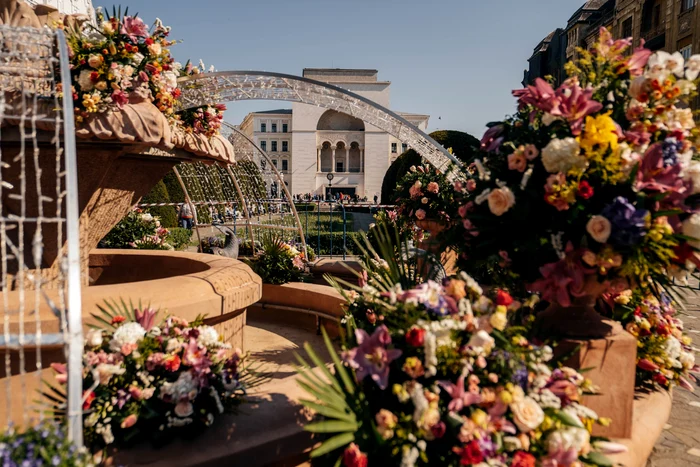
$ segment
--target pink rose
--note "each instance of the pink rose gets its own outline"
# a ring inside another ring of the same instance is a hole
[[[539,150],[533,145],[532,144],[528,144],[523,148],[523,152],[524,154],[526,159],[530,161],[535,159],[539,154]]]
[[[427,187],[428,192],[430,192],[436,194],[439,192],[439,187],[438,183],[434,182],[430,182]]]
[[[515,170],[520,172],[524,172],[527,166],[527,159],[522,151],[519,150],[509,155],[508,156],[508,166],[509,170]]]
[[[467,181],[466,185],[467,191],[471,192],[475,190],[476,188],[476,181],[472,179],[471,179]]]
[[[415,213],[415,217],[419,220],[424,220],[426,217],[426,211],[422,209],[418,209]]]
[[[111,96],[113,103],[119,107],[119,108],[123,108],[129,101],[128,95],[123,91],[121,90],[115,90],[112,94]]]
[[[591,217],[586,226],[586,229],[588,233],[596,242],[601,243],[605,243],[608,239],[611,233],[611,224],[609,220],[602,216],[599,215]]]
[[[511,190],[507,187],[503,187],[491,191],[488,196],[488,205],[490,210],[494,215],[499,216],[503,215],[506,212],[515,204],[515,198]]]

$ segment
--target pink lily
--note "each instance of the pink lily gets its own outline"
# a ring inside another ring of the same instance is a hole
[[[570,124],[571,130],[574,135],[580,135],[585,117],[599,111],[603,108],[602,104],[592,99],[593,89],[582,89],[578,83],[572,80],[568,80],[557,89],[557,97],[559,101],[559,105],[551,110],[551,114],[565,118]]]
[[[456,386],[454,383],[447,381],[439,381],[438,383],[452,398],[448,405],[448,410],[455,412],[459,412],[465,407],[481,402],[481,395],[477,393],[473,393],[465,390],[464,380],[466,376],[462,375],[458,380]]]
[[[154,327],[155,323],[155,318],[157,311],[149,307],[142,310],[136,309],[135,312],[136,321],[147,331],[150,331]]]
[[[387,388],[391,361],[396,359],[402,354],[401,350],[395,349],[387,349],[387,346],[391,344],[391,338],[388,329],[385,325],[380,325],[374,332],[371,337],[367,332],[361,329],[356,329],[355,336],[359,346],[343,353],[343,358],[346,363],[356,370],[356,376],[358,381],[362,381],[366,376],[370,376],[373,381],[383,390]]]
[[[628,61],[627,65],[631,76],[636,77],[642,75],[649,59],[653,52],[650,50],[644,47],[644,39],[641,39],[639,47],[635,48],[634,52]]]

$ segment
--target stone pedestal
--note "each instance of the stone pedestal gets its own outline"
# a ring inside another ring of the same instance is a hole
[[[599,387],[599,394],[584,397],[583,404],[596,411],[599,416],[612,419],[612,424],[608,427],[595,427],[593,435],[625,439],[631,437],[635,382],[637,340],[625,331],[607,337],[595,339],[568,339],[561,341],[555,350],[555,355],[574,354],[564,364],[576,369],[591,369],[583,374]]]

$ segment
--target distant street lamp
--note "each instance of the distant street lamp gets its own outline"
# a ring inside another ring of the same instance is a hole
[[[332,194],[332,181],[334,178],[334,177],[333,173],[328,173],[327,176],[327,178],[329,182],[329,189],[327,197],[328,199]]]

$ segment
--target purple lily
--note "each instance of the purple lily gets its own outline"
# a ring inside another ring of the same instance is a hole
[[[505,139],[501,136],[504,130],[504,125],[500,124],[491,127],[487,130],[481,140],[481,149],[487,152],[492,152],[497,151],[504,140]]]
[[[438,383],[452,398],[448,405],[448,410],[455,412],[459,412],[465,407],[481,402],[481,395],[476,393],[465,391],[465,376],[463,375],[458,379],[457,384],[447,381],[439,381]]]
[[[381,325],[374,332],[371,337],[366,331],[360,329],[356,329],[355,336],[359,346],[344,352],[343,357],[344,361],[350,366],[356,370],[356,374],[358,381],[362,381],[368,374],[373,379],[382,390],[386,389],[388,382],[390,367],[390,363],[403,353],[397,349],[387,349],[387,346],[391,344],[391,338],[388,329],[385,325]]]
[[[154,327],[155,323],[155,319],[157,311],[149,307],[143,310],[135,309],[135,316],[136,320],[146,331],[150,331]]]

